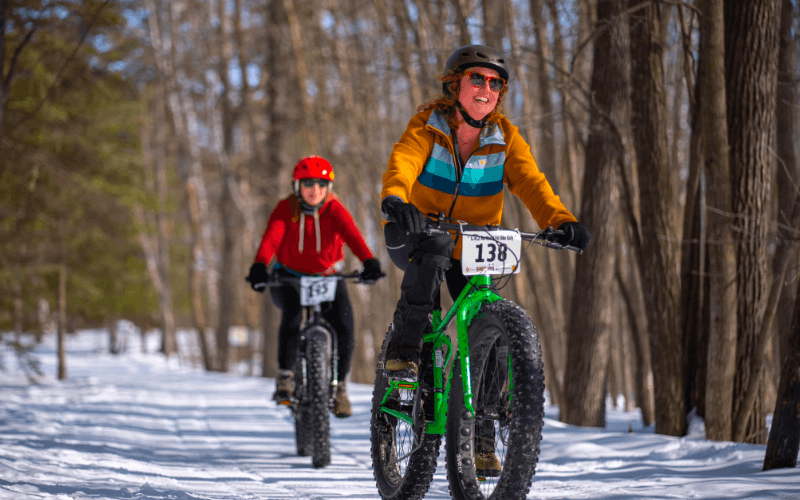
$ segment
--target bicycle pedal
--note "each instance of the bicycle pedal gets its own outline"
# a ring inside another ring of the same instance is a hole
[[[417,377],[415,372],[411,370],[399,370],[397,371],[389,372],[385,372],[388,379],[404,384],[404,388],[408,388],[409,384],[412,388],[416,387]]]

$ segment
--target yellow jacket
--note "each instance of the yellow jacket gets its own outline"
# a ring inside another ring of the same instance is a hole
[[[525,204],[540,228],[551,226],[558,228],[562,223],[577,220],[563,205],[532,157],[529,146],[521,136],[517,127],[503,117],[499,123],[491,122],[484,127],[464,167],[464,173],[458,178],[450,129],[444,116],[435,110],[426,110],[415,115],[391,153],[387,170],[383,175],[382,200],[393,195],[405,202],[414,204],[423,214],[443,212],[447,215],[477,225],[500,224],[503,207],[503,184]],[[460,258],[461,248],[459,237],[453,257]]]

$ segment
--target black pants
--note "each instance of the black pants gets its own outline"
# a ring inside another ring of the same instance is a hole
[[[429,315],[432,310],[440,307],[440,286],[444,280],[454,302],[468,282],[461,269],[460,261],[451,257],[455,243],[449,234],[423,235],[408,235],[399,229],[395,223],[389,223],[383,229],[388,252],[394,264],[405,272],[401,285],[401,296],[398,302],[393,321],[394,330],[388,348],[396,348],[402,356],[419,364],[423,338]],[[492,406],[498,403],[501,388],[493,378],[497,369],[496,352],[492,350],[481,393],[481,405]],[[479,451],[494,450],[495,429],[492,420],[478,420],[475,433],[479,446]]]
[[[401,285],[401,294],[393,319],[394,332],[389,344],[389,349],[396,348],[402,356],[419,363],[420,353],[424,331],[428,323],[428,317],[432,310],[440,305],[440,289],[442,282],[446,281],[450,295],[455,300],[469,281],[461,271],[461,262],[451,257],[455,244],[450,234],[418,235],[408,235],[399,229],[395,223],[389,223],[383,229],[388,252],[394,264],[405,272]]]
[[[300,327],[303,313],[298,289],[292,286],[271,287],[271,297],[276,306],[282,310],[282,315],[278,343],[278,356],[279,370],[292,370],[296,361]],[[337,287],[335,297],[332,302],[322,304],[322,316],[334,330],[337,339],[338,361],[337,371],[339,380],[343,381],[349,372],[354,346],[354,332],[352,307],[344,283],[340,282]],[[275,272],[291,275],[288,271],[278,268]]]

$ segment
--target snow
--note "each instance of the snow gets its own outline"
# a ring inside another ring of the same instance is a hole
[[[350,419],[332,419],[332,464],[324,469],[312,469],[309,457],[296,457],[293,425],[288,410],[270,401],[275,380],[231,374],[209,373],[154,353],[158,338],[149,337],[149,354],[141,354],[138,335],[127,335],[125,352],[117,356],[107,354],[107,333],[97,330],[72,335],[67,342],[67,381],[57,381],[54,340],[50,336],[35,351],[45,375],[37,384],[30,384],[11,353],[0,350],[4,368],[0,375],[0,499],[302,499],[378,499],[372,474],[369,447],[369,416],[371,385],[349,384],[355,414]],[[653,434],[653,427],[643,428],[638,412],[623,413],[609,406],[606,429],[573,427],[557,422],[558,408],[548,405],[540,460],[528,499],[781,499],[800,498],[800,468],[761,472],[765,446],[706,441],[698,419],[692,422],[690,437],[676,438]],[[435,478],[425,499],[450,499],[442,453]]]

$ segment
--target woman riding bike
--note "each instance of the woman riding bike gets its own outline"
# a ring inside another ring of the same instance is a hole
[[[565,233],[557,238],[558,243],[585,249],[590,241],[590,231],[565,208],[532,157],[530,148],[514,125],[501,113],[501,104],[508,88],[509,73],[503,54],[489,46],[469,45],[456,49],[448,59],[442,76],[443,94],[420,107],[391,153],[383,181],[381,208],[388,222],[384,226],[385,241],[392,261],[405,272],[401,285],[401,295],[394,314],[384,369],[390,377],[412,381],[417,377],[423,336],[441,284],[446,280],[450,295],[455,300],[468,281],[460,269],[461,242],[445,233],[426,234],[426,213],[438,213],[477,225],[498,224],[502,221],[503,185],[522,200],[540,228],[555,227]]]
[[[293,194],[280,201],[271,214],[259,248],[249,272],[248,280],[255,291],[263,292],[269,280],[268,264],[275,257],[273,272],[286,275],[328,275],[336,272],[335,265],[344,258],[343,247],[345,243],[363,263],[362,279],[369,282],[382,276],[380,264],[374,257],[348,211],[331,191],[334,179],[333,166],[320,156],[308,156],[300,160],[293,169]],[[302,309],[298,292],[291,285],[271,288],[272,300],[282,311],[278,343],[279,374],[273,399],[279,403],[287,403],[292,399],[294,387],[294,368],[299,330],[302,319]],[[334,301],[323,312],[323,317],[336,332],[338,355],[338,384],[334,400],[333,414],[342,419],[351,416],[352,412],[346,388],[346,377],[349,372],[354,344],[352,307],[345,286],[338,286]]]

